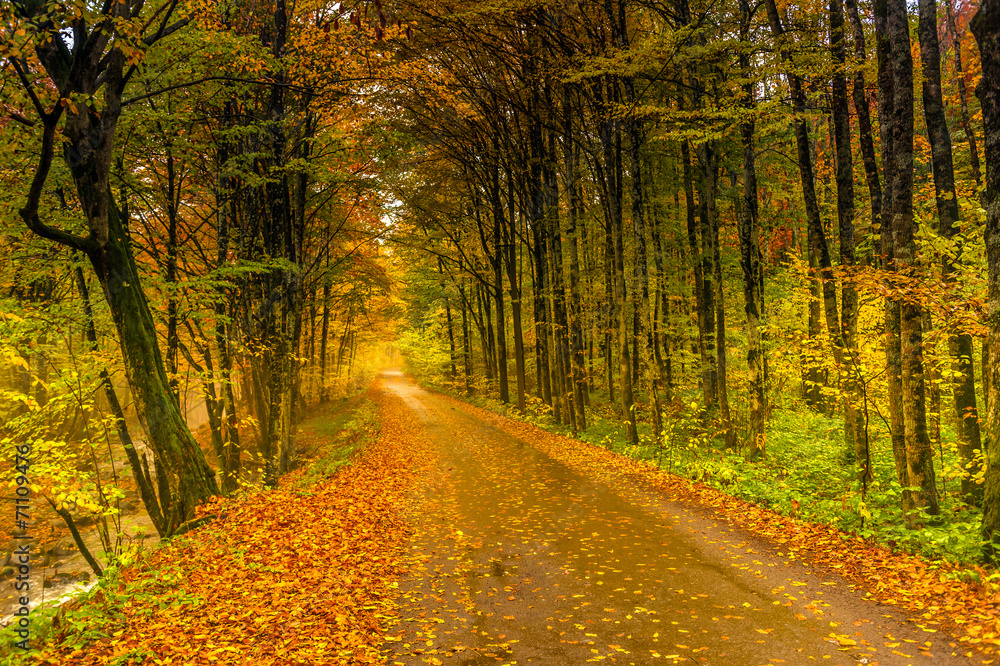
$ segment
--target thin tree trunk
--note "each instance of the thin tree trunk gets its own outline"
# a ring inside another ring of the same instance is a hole
[[[464,382],[466,395],[472,395],[472,362],[471,331],[470,324],[468,320],[468,303],[463,282],[459,279],[458,284],[461,300],[461,309],[463,340],[463,350]]]
[[[704,364],[702,368],[702,379],[706,409],[717,404],[721,407],[718,371],[716,292],[714,280],[715,240],[716,236],[713,229],[716,179],[716,161],[714,153],[714,147],[706,141],[698,146],[698,160],[701,171],[699,181],[699,206],[700,236],[701,244],[699,248],[702,278],[702,297],[699,304],[703,308],[699,318],[703,320]]]
[[[895,193],[895,175],[896,167],[892,126],[894,111],[894,82],[891,64],[891,45],[888,33],[886,3],[880,3],[875,7],[876,47],[878,66],[878,101],[884,180],[882,211],[883,227],[881,237],[881,264],[884,269],[891,270],[894,264],[894,233],[892,224]],[[893,455],[899,483],[904,489],[909,486],[906,459],[905,430],[903,420],[901,362],[900,317],[899,301],[893,298],[886,298],[884,313],[887,394],[890,431]],[[903,490],[904,496],[910,491]]]
[[[695,303],[698,325],[698,337],[696,341],[696,347],[703,371],[700,381],[703,393],[703,405],[706,410],[714,406],[715,396],[704,376],[704,369],[708,367],[708,344],[706,340],[706,328],[704,282],[702,251],[698,236],[690,149],[688,141],[681,141],[686,212],[686,222],[687,238],[691,253],[693,269]]]
[[[830,0],[831,52],[838,69],[833,78],[831,99],[836,161],[837,206],[840,249],[840,262],[845,272],[841,295],[841,326],[842,340],[834,342],[845,351],[840,371],[843,386],[844,424],[845,442],[849,451],[853,451],[862,482],[865,488],[870,477],[868,441],[859,405],[862,399],[862,378],[857,346],[858,296],[853,283],[853,270],[856,263],[854,224],[854,183],[852,149],[847,82],[843,70],[847,62],[844,44],[844,15],[840,0]],[[867,103],[862,87],[860,96],[863,104]],[[870,132],[862,142],[871,141]]]
[[[510,403],[508,375],[508,364],[506,334],[506,317],[504,301],[503,278],[503,229],[506,225],[501,196],[499,178],[499,165],[492,169],[492,179],[490,190],[493,220],[493,252],[489,255],[493,270],[494,283],[493,288],[496,307],[497,357],[500,397],[501,402],[505,404]]]
[[[329,314],[330,284],[324,281],[323,290],[323,304],[321,330],[320,353],[320,404],[325,403],[328,399],[326,387],[327,365],[327,349],[329,330]]]
[[[580,431],[586,429],[585,401],[584,395],[586,388],[584,360],[583,328],[582,323],[583,315],[580,291],[580,264],[578,242],[578,221],[581,211],[577,173],[577,166],[579,159],[579,148],[573,140],[573,112],[570,100],[570,86],[564,88],[564,128],[566,144],[563,149],[566,165],[565,186],[568,196],[567,223],[567,237],[569,248],[570,327],[572,378],[574,402],[578,410],[577,418]]]
[[[754,144],[755,122],[753,112],[756,106],[749,54],[741,49],[739,58],[742,75],[746,81],[743,85],[743,106],[749,112],[740,127],[743,152],[743,198],[738,222],[748,339],[747,358],[749,377],[749,418],[748,449],[751,460],[766,456],[766,361],[762,331],[762,320],[764,311],[762,259],[760,249],[759,207]],[[741,42],[749,39],[751,12],[748,0],[741,0]]]
[[[625,122],[628,135],[632,186],[632,211],[633,231],[636,249],[636,288],[639,294],[636,311],[634,315],[639,330],[635,336],[635,355],[639,358],[639,345],[643,346],[647,369],[644,374],[654,442],[658,444],[663,431],[662,412],[657,386],[657,375],[647,367],[655,361],[652,336],[656,334],[649,294],[649,277],[645,228],[646,214],[646,205],[643,180],[645,176],[641,153],[642,143],[642,129],[637,119],[630,117]],[[630,78],[625,78],[624,85],[626,103],[634,107],[636,103],[634,84]]]
[[[946,27],[953,44],[953,56],[955,72],[955,79],[958,87],[962,127],[969,145],[970,153],[970,163],[977,186],[982,186],[981,170],[975,131],[971,123],[968,105],[968,99],[962,55],[961,36],[958,32],[953,9],[953,0],[943,0],[946,13]]]
[[[567,311],[559,201],[557,151],[555,132],[551,131],[548,134],[548,154],[545,162],[547,202],[546,219],[549,230],[553,328],[553,348],[556,358],[555,365],[561,410],[557,415],[557,421],[569,423],[573,432],[577,431],[574,398],[572,368],[572,354],[570,349],[569,322]],[[545,99],[548,109],[553,107],[549,86],[545,85]]]
[[[506,178],[508,190],[508,225],[505,236],[505,260],[507,272],[509,293],[511,304],[514,345],[517,388],[517,408],[523,414],[526,406],[526,381],[525,358],[522,321],[521,292],[517,273],[515,240],[516,236],[514,195],[515,189],[512,175],[509,167],[506,172]]]
[[[869,100],[866,90],[864,70],[861,66],[868,58],[865,36],[859,14],[856,0],[845,0],[844,4],[852,30],[856,70],[853,83],[853,99],[858,121],[859,140],[869,193],[871,211],[872,229],[877,228],[881,223],[882,199],[882,189],[879,177],[877,160],[874,145]]]
[[[492,384],[497,368],[496,341],[494,334],[492,307],[492,294],[486,285],[480,284],[477,290],[478,297],[482,308],[482,316],[485,323],[485,329],[486,337],[484,341],[484,354],[487,364],[487,378]]]
[[[794,123],[800,179],[803,193],[808,229],[810,267],[818,270],[821,285],[824,314],[832,343],[834,356],[838,367],[843,367],[843,357],[841,345],[841,329],[837,311],[836,286],[830,271],[831,261],[815,189],[815,182],[806,112],[806,98],[801,78],[793,69],[792,57],[786,45],[781,45],[781,57],[786,66],[793,108],[796,117]],[[774,0],[764,0],[772,33],[779,44],[787,38]],[[819,323],[814,306],[810,312],[811,336],[818,332]],[[817,392],[813,394],[813,399],[818,398]],[[817,378],[811,378],[810,382],[815,382]]]
[[[627,308],[628,296],[624,270],[623,193],[623,173],[621,123],[617,119],[602,124],[601,138],[605,157],[605,167],[610,186],[608,190],[609,231],[613,248],[612,260],[614,292],[612,304],[617,333],[617,343],[621,418],[626,422],[628,442],[638,443],[633,391],[631,360],[628,341],[630,334]],[[616,83],[609,79],[608,86],[610,100],[617,101]]]
[[[165,193],[168,236],[166,250],[166,268],[165,281],[167,285],[167,332],[165,356],[167,374],[170,387],[175,399],[179,400],[178,350],[179,340],[177,326],[178,322],[177,309],[177,221],[178,213],[177,208],[178,186],[175,171],[175,161],[168,144],[166,161],[167,181],[167,189]]]

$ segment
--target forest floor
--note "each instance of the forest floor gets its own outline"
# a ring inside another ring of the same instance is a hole
[[[948,572],[921,559],[880,550],[853,536],[771,513],[610,452],[421,389],[399,373],[386,373],[364,401],[333,408],[305,423],[299,442],[312,453],[313,462],[283,480],[279,488],[222,501],[204,508],[218,520],[155,551],[135,566],[121,569],[86,599],[58,613],[34,664],[172,663],[177,664],[579,664],[596,661],[630,664],[803,664],[814,660],[834,664],[990,663],[1000,630],[995,593],[979,584],[948,579]]]

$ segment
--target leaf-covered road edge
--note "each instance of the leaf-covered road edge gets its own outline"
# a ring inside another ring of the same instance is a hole
[[[297,487],[298,471],[282,479],[281,487],[235,499],[220,499],[202,509],[219,517],[212,523],[155,551],[140,566],[124,569],[108,589],[97,592],[87,602],[89,617],[77,628],[98,631],[82,648],[73,649],[64,643],[32,658],[32,662],[47,664],[125,664],[142,659],[142,663],[183,664],[380,664],[385,626],[397,615],[395,580],[402,571],[402,547],[409,533],[400,509],[423,462],[406,443],[398,419],[389,419],[375,432],[367,433],[374,439],[334,475],[305,488]],[[385,393],[374,389],[367,395],[382,411],[389,407]]]
[[[828,525],[800,521],[726,494],[716,489],[669,474],[648,464],[583,441],[548,431],[536,425],[471,404],[446,394],[438,393],[455,406],[524,441],[580,473],[619,489],[635,483],[663,494],[665,498],[714,511],[716,516],[770,542],[787,557],[840,575],[867,598],[914,614],[916,623],[927,630],[951,632],[960,643],[989,655],[996,654],[1000,641],[1000,591],[996,584],[950,579],[949,574],[957,578],[969,570],[945,563],[933,563],[919,556],[895,552]],[[989,573],[979,568],[980,579],[985,581]]]

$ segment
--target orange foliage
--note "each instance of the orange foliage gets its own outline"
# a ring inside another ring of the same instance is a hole
[[[131,656],[156,654],[161,664],[378,664],[384,621],[394,614],[394,584],[400,563],[398,548],[407,529],[397,513],[418,464],[402,446],[399,433],[387,430],[350,466],[304,490],[293,487],[298,473],[283,478],[281,487],[269,492],[256,492],[241,500],[220,500],[202,509],[218,517],[213,523],[151,555],[145,567],[123,570],[122,582],[154,592],[121,603],[98,591],[94,610],[112,616],[120,613],[124,618],[112,638],[81,650],[53,649],[39,661],[48,665],[128,663]]]

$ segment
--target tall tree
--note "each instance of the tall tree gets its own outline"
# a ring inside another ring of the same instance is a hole
[[[67,8],[50,13],[43,3],[14,2],[8,6],[9,17],[31,36],[24,47],[6,46],[6,58],[16,73],[37,119],[31,124],[40,134],[39,158],[21,215],[28,228],[38,236],[86,254],[106,297],[117,331],[131,390],[170,496],[160,496],[169,535],[193,515],[196,504],[219,492],[215,476],[190,432],[171,391],[152,316],[129,239],[128,224],[113,195],[110,182],[119,120],[123,112],[126,87],[139,68],[135,47],[150,48],[187,25],[190,20],[176,17],[179,0],[169,1],[153,19],[143,18],[144,1],[108,3],[79,15]],[[41,201],[58,148],[72,177],[86,223],[84,235],[61,229],[42,220]],[[110,29],[117,24],[148,26],[142,33],[130,34]],[[39,71],[28,63],[34,56],[42,66]]]
[[[985,134],[986,191],[987,216],[984,230],[988,267],[988,338],[991,363],[1000,363],[1000,0],[983,0],[970,26],[979,46],[982,68],[982,77],[975,93],[982,107]],[[1000,532],[1000,447],[992,446],[987,451],[982,530],[985,556],[995,562],[1000,558],[1000,548],[997,537]],[[986,388],[989,395],[986,423],[987,429],[995,437],[1000,430],[1000,373],[993,372]]]
[[[751,70],[751,53],[750,28],[752,13],[748,0],[741,0],[740,39],[739,63],[744,81],[742,88],[743,104],[748,113],[740,126],[743,155],[743,198],[738,225],[748,337],[747,360],[750,376],[750,393],[748,445],[751,459],[761,457],[766,453],[766,359],[762,333],[764,308],[763,293],[763,271],[760,242],[759,204],[756,165],[755,133],[756,125],[753,114],[755,109],[755,87]]]
[[[903,273],[913,269],[915,262],[913,195],[913,146],[914,136],[913,67],[906,7],[904,0],[886,0],[885,21],[886,37],[890,45],[886,64],[892,76],[893,105],[891,117],[893,177],[893,196],[891,232],[893,239],[892,268]],[[921,520],[914,510],[921,510],[932,516],[939,512],[933,465],[933,452],[927,430],[922,315],[920,305],[904,298],[899,304],[899,322],[902,414],[907,479],[903,486],[915,489],[903,493],[903,507],[910,521],[918,524]]]
[[[958,233],[959,213],[958,198],[955,186],[951,137],[947,123],[941,86],[940,47],[937,30],[938,16],[936,0],[920,0],[918,33],[923,74],[922,94],[925,121],[931,152],[939,233],[946,238],[954,239]],[[959,449],[966,471],[962,481],[962,493],[968,502],[978,504],[982,497],[982,486],[973,480],[978,474],[977,452],[982,448],[973,371],[973,343],[971,335],[966,332],[950,330],[948,338],[954,373],[952,389]],[[942,269],[946,280],[953,283],[955,268],[951,255],[945,254]]]

